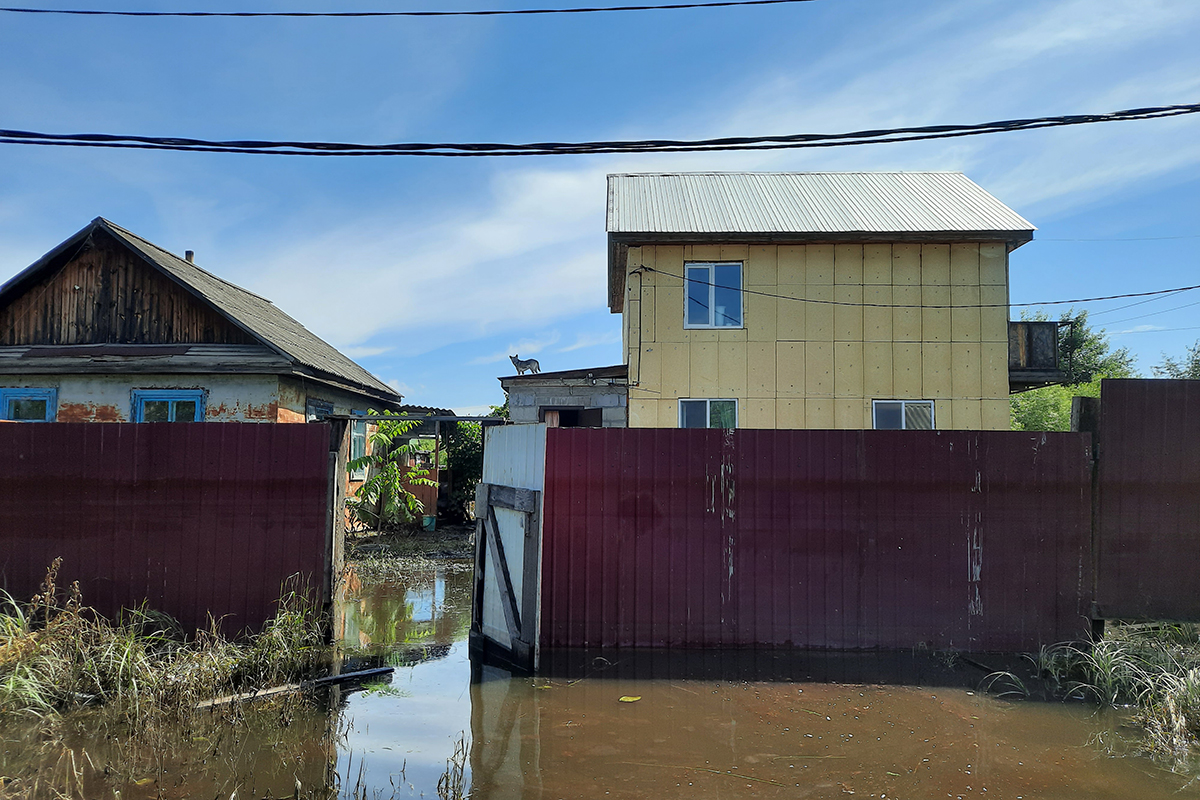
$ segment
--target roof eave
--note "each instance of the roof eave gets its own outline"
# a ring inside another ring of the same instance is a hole
[[[701,232],[608,232],[608,304],[611,313],[621,313],[624,307],[625,281],[628,247],[661,244],[708,243],[761,243],[784,244],[859,243],[929,243],[1000,242],[1005,244],[1009,252],[1032,240],[1035,228],[1011,230],[904,231],[894,232]]]

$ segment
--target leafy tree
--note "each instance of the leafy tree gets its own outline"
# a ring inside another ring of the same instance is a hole
[[[1200,379],[1200,340],[1197,340],[1186,352],[1185,356],[1181,359],[1175,359],[1163,353],[1163,361],[1159,364],[1152,367],[1154,375],[1161,378],[1186,379]]]
[[[1100,397],[1100,377],[1090,382],[1072,386],[1054,385],[1016,394],[1011,396],[1012,418],[1011,428],[1015,430],[1036,431],[1070,431],[1072,398],[1076,396]]]
[[[1061,316],[1059,334],[1059,366],[1067,374],[1063,385],[1048,386],[1014,395],[1010,398],[1013,430],[1070,430],[1071,399],[1075,396],[1100,397],[1100,381],[1104,378],[1123,378],[1136,377],[1133,355],[1124,347],[1113,350],[1104,329],[1095,329],[1088,324],[1088,312],[1070,309]],[[1047,321],[1051,318],[1044,311],[1033,314],[1023,313],[1022,320]]]
[[[474,500],[476,487],[482,477],[483,455],[483,425],[473,422],[458,422],[443,429],[447,458],[447,465],[453,476],[449,513],[454,517],[463,520],[467,518],[467,504]],[[491,406],[489,416],[508,419],[508,404],[507,399],[502,406]]]
[[[437,486],[436,482],[428,478],[428,470],[408,466],[413,446],[409,443],[396,441],[421,421],[389,413],[379,415],[372,411],[370,421],[376,423],[376,431],[369,436],[372,452],[349,462],[348,468],[351,473],[367,469],[367,478],[347,505],[351,513],[369,528],[386,531],[398,530],[415,521],[424,511],[423,504],[405,485]]]
[[[447,467],[451,470],[453,482],[450,494],[448,514],[459,520],[467,519],[466,511],[468,502],[474,499],[475,488],[482,476],[482,426],[479,422],[460,422],[443,427],[443,433],[447,458]]]

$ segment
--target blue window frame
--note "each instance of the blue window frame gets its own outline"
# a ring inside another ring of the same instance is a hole
[[[43,422],[53,422],[56,417],[57,390],[52,388],[0,388],[0,419],[20,421]]]
[[[134,422],[200,422],[204,421],[205,399],[205,390],[154,390],[132,390],[132,418]]]

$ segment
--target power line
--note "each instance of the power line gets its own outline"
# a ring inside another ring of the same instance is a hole
[[[1188,326],[1186,327],[1164,328],[1159,328],[1140,330],[1120,331],[1106,334],[1112,336],[1134,334],[1172,332],[1195,330],[1200,330],[1200,326]]]
[[[1140,315],[1133,317],[1110,321],[1105,324],[1112,325],[1159,315],[1186,308],[1191,307],[1196,305],[1200,305],[1200,301],[1194,302],[1158,311]]]
[[[670,10],[792,4],[817,0],[719,0],[715,2],[555,8],[495,9],[491,10],[405,11],[351,11],[329,12],[279,11],[143,11],[75,9],[45,9],[21,7],[0,7],[0,12],[41,15],[140,17],[142,18],[169,17],[205,18],[210,17],[239,18],[368,18],[391,17],[466,17],[570,14]]]
[[[1169,289],[1067,300],[1042,301],[1021,303],[952,304],[906,304],[855,302],[794,297],[741,287],[716,284],[710,281],[691,278],[639,264],[632,272],[645,271],[660,274],[694,284],[712,286],[717,288],[738,290],[743,293],[779,299],[816,304],[854,307],[948,309],[1029,307],[1048,305],[1061,305],[1094,302],[1127,298],[1175,294],[1200,289],[1200,284]],[[868,284],[839,284],[860,287]]]
[[[758,150],[834,147],[951,138],[1056,127],[1170,117],[1200,113],[1200,103],[1130,109],[1108,113],[1016,119],[976,124],[950,124],[867,130],[845,133],[710,138],[697,140],[630,140],[523,143],[420,143],[363,144],[331,142],[251,140],[220,141],[191,138],[93,133],[60,134],[0,129],[0,143],[52,146],[117,148],[272,155],[335,156],[414,156],[471,157]]]
[[[1194,235],[1167,236],[1157,237],[1125,237],[1103,238],[1049,238],[1039,237],[1038,242],[1132,242],[1155,241],[1180,240],[1200,238],[1200,234]]]

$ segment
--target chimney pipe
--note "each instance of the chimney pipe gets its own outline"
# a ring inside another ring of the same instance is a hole
[[[185,260],[189,263],[194,263],[194,251],[190,250],[185,250]]]

